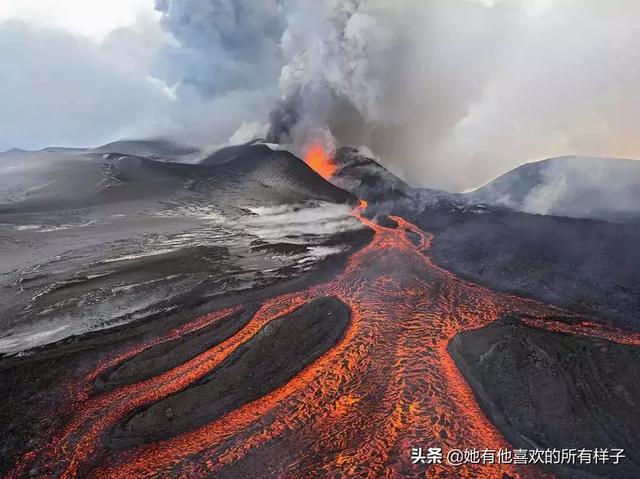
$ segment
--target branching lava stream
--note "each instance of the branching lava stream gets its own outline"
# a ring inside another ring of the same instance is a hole
[[[44,447],[25,456],[8,477],[20,477],[36,464],[49,476],[119,478],[168,477],[414,477],[428,468],[429,477],[502,478],[505,473],[513,477],[545,477],[541,471],[527,467],[507,465],[413,465],[409,459],[412,446],[452,448],[506,448],[510,447],[480,409],[472,393],[445,348],[458,332],[484,326],[510,311],[526,313],[544,328],[543,316],[558,313],[557,309],[529,300],[494,292],[463,280],[435,265],[428,255],[431,237],[400,217],[390,217],[399,225],[395,228],[381,227],[362,216],[367,204],[363,201],[353,214],[376,233],[371,243],[351,257],[343,272],[328,283],[266,301],[250,322],[233,337],[175,368],[150,379],[97,395],[90,394],[95,372],[71,388],[81,398],[71,406],[75,409],[69,423]],[[108,455],[101,452],[111,429],[136,409],[155,402],[185,388],[202,377],[274,319],[295,310],[315,297],[335,296],[350,307],[353,320],[342,340],[283,386],[254,401],[237,408],[209,424],[168,439]],[[572,332],[621,340],[606,330],[583,323]],[[101,371],[145,349],[145,344],[131,352],[107,359],[96,369]],[[227,310],[209,315],[209,321],[220,319],[232,312]]]

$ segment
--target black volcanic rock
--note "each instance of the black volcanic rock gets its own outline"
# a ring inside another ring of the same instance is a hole
[[[180,365],[207,350],[226,340],[235,334],[248,323],[257,309],[255,305],[241,310],[207,327],[164,343],[160,343],[149,348],[125,362],[107,370],[97,378],[94,384],[94,390],[100,392],[147,379]]]
[[[372,201],[397,199],[405,195],[409,187],[406,183],[390,172],[379,163],[359,150],[351,147],[341,147],[335,154],[334,161],[337,166],[337,170],[332,180],[335,184],[359,197]]]
[[[640,327],[640,227],[634,224],[621,224],[590,220],[532,215],[503,210],[478,213],[437,208],[428,208],[413,218],[422,229],[435,234],[431,252],[437,263],[463,277],[496,290],[506,291],[556,305],[583,314],[596,316],[621,326]]]
[[[552,471],[562,478],[612,477],[621,478],[640,478],[640,454],[636,446],[640,441],[640,410],[638,406],[640,387],[637,378],[640,373],[640,348],[618,344],[603,340],[550,332],[527,326],[514,317],[506,317],[484,328],[461,333],[452,340],[448,349],[463,374],[472,387],[477,399],[489,418],[515,447],[527,449],[603,449],[624,449],[625,458],[617,465],[611,463],[554,467]]]
[[[140,410],[115,429],[111,438],[112,447],[116,449],[172,436],[210,422],[230,411],[264,395],[284,384],[334,345],[343,335],[350,321],[350,309],[335,297],[313,300],[292,313],[273,320],[248,341],[240,346],[211,373],[188,388]]]
[[[469,194],[472,199],[529,213],[620,221],[640,218],[640,161],[605,158],[575,157],[562,157],[526,164],[505,174]]]
[[[379,215],[375,217],[374,218],[374,222],[379,225],[387,228],[394,229],[398,227],[399,226],[397,222],[386,215]]]

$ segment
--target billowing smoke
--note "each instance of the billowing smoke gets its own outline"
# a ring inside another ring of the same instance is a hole
[[[363,124],[382,119],[382,108],[388,62],[395,47],[393,32],[373,15],[368,2],[361,0],[327,1],[315,2],[310,12],[309,2],[294,0],[288,3],[287,16],[287,29],[283,35],[281,45],[286,64],[282,69],[279,84],[289,108],[282,110],[291,118],[297,117],[289,132],[295,146],[296,142],[306,143],[318,134],[316,130],[329,128],[341,143],[364,140]],[[297,115],[289,114],[290,107],[297,108]]]
[[[395,172],[414,184],[460,190],[479,185],[524,162],[563,154],[640,157],[640,137],[634,130],[640,107],[640,97],[635,93],[640,75],[640,2],[633,0],[331,0],[163,0],[158,2],[165,29],[173,34],[177,43],[165,49],[159,75],[177,88],[178,95],[188,98],[196,93],[215,106],[201,109],[200,124],[209,117],[224,118],[232,132],[242,124],[270,124],[269,140],[290,143],[295,150],[318,138],[333,146],[366,144]],[[222,120],[203,132],[221,131]]]
[[[282,19],[278,0],[262,0],[257,2],[246,0],[157,0],[156,9],[163,13],[162,26],[171,32],[180,44],[167,47],[165,52],[164,77],[168,83],[182,89],[195,89],[207,97],[226,91],[255,89],[264,85],[265,81],[279,74],[280,40],[283,30]]]
[[[638,215],[640,211],[640,163],[611,159],[566,157],[540,163],[540,182],[518,202],[510,203],[510,198],[506,199],[505,204],[529,213],[560,215],[577,217],[614,218],[629,214]]]
[[[161,14],[161,27],[172,36],[172,41],[166,43],[158,54],[153,74],[162,80],[175,92],[176,100],[172,120],[181,127],[186,140],[204,145],[220,143],[238,128],[243,128],[234,138],[244,138],[244,132],[264,130],[255,126],[256,122],[264,123],[268,113],[280,96],[277,83],[283,63],[280,48],[280,41],[285,27],[279,0],[156,0],[156,8]]]
[[[311,139],[333,144],[333,136],[341,144],[364,143],[372,125],[381,119],[385,78],[392,52],[396,48],[394,34],[390,27],[380,22],[366,0],[323,0],[316,2],[300,0],[266,0],[257,2],[220,0],[159,0],[156,8],[163,13],[162,24],[175,37],[176,43],[165,47],[156,73],[177,91],[178,96],[188,99],[196,92],[209,101],[234,95],[240,98],[262,92],[271,101],[268,140],[291,144],[292,149],[300,149]],[[248,122],[265,113],[258,108],[242,119],[244,131]],[[272,98],[274,90],[278,92],[279,99]],[[239,110],[248,110],[246,103]]]

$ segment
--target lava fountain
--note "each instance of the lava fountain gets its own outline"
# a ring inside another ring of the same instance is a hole
[[[330,180],[335,174],[337,167],[323,145],[318,142],[312,142],[305,150],[304,159],[305,163],[325,179]]]

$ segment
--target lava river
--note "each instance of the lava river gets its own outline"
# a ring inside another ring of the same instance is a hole
[[[21,477],[36,466],[45,476],[119,478],[168,477],[282,477],[301,478],[324,477],[414,477],[428,468],[430,477],[465,477],[502,478],[505,473],[513,477],[545,477],[541,471],[527,467],[507,465],[413,465],[410,459],[411,447],[472,448],[511,448],[486,418],[446,349],[450,340],[461,331],[480,328],[510,312],[528,313],[532,323],[544,327],[544,317],[559,311],[533,301],[494,292],[461,279],[435,265],[428,255],[431,237],[401,218],[392,217],[398,227],[390,228],[374,224],[363,216],[364,201],[353,214],[376,233],[370,244],[351,256],[343,271],[328,283],[268,300],[238,333],[185,363],[152,378],[99,394],[90,392],[96,374],[140,352],[154,343],[170,341],[184,332],[177,331],[105,360],[81,383],[69,384],[69,394],[76,398],[70,420],[62,430],[53,433],[49,444],[25,455],[8,477]],[[105,455],[104,439],[118,423],[138,409],[184,389],[201,378],[273,320],[291,312],[314,298],[335,296],[351,308],[351,322],[342,339],[284,385],[229,412],[214,421],[174,437]],[[224,310],[196,320],[183,328],[194,332],[210,322],[222,320],[233,310]],[[616,338],[605,330],[583,323],[574,333]]]

